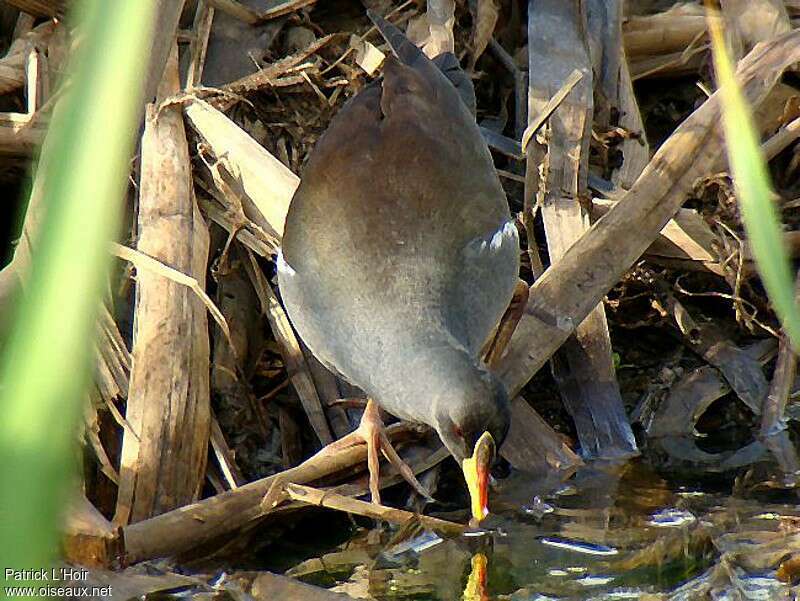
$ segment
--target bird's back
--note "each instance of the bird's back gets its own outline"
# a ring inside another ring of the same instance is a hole
[[[448,79],[414,47],[399,53],[405,64],[389,56],[382,80],[367,87],[341,109],[320,139],[306,167],[287,216],[279,281],[284,303],[296,329],[315,355],[364,390],[378,397],[414,363],[443,346],[461,348],[474,357],[510,300],[518,272],[518,241],[490,155],[471,114]]]

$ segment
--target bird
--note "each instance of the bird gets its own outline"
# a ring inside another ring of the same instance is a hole
[[[382,77],[368,84],[339,110],[312,150],[287,213],[281,250],[277,258],[278,285],[287,315],[305,345],[324,366],[364,391],[368,399],[358,430],[331,444],[335,447],[367,441],[371,500],[380,504],[378,456],[380,450],[418,491],[426,492],[394,450],[384,433],[379,408],[400,419],[431,426],[462,468],[470,496],[471,520],[479,523],[488,513],[489,470],[510,426],[510,399],[504,385],[481,360],[481,350],[509,305],[519,276],[519,236],[490,153],[475,121],[473,87],[451,52],[430,59],[397,28],[371,10],[367,13],[394,53],[384,60]]]

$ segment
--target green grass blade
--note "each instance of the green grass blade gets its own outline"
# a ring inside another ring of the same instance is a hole
[[[95,318],[109,260],[108,245],[115,232],[124,196],[142,101],[141,89],[154,22],[154,0],[84,0],[76,3],[74,17],[82,35],[68,72],[69,81],[52,121],[40,164],[46,211],[25,297],[0,362],[0,534],[0,572],[6,584],[25,584],[25,579],[8,583],[5,570],[48,567],[58,551],[58,526],[75,470],[77,427],[86,395]]]
[[[756,132],[749,107],[734,75],[734,68],[725,45],[720,17],[716,11],[709,11],[708,19],[715,70],[720,87],[723,126],[725,134],[727,152],[737,197],[748,240],[752,249],[756,265],[772,305],[795,349],[800,349],[800,317],[794,296],[794,278],[789,258],[782,242],[783,238],[779,215],[771,199],[773,195],[766,163],[760,149],[759,138]]]

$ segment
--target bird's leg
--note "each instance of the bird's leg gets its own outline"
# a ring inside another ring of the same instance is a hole
[[[369,485],[372,502],[380,505],[379,466],[379,450],[385,457],[398,471],[401,475],[418,493],[426,498],[431,500],[431,495],[419,482],[410,467],[402,460],[393,447],[385,432],[385,427],[380,416],[380,410],[378,406],[372,399],[368,399],[358,428],[342,438],[326,446],[320,453],[330,453],[365,442],[367,446],[367,454],[369,477]]]
[[[494,335],[483,349],[484,362],[491,368],[496,367],[508,344],[514,331],[524,312],[528,299],[530,289],[526,282],[520,279],[517,283],[510,303],[501,319]]]

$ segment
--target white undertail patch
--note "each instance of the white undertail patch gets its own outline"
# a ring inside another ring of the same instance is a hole
[[[296,276],[296,271],[286,261],[283,255],[282,249],[279,249],[277,259],[277,268],[279,273],[285,276]]]
[[[513,220],[508,220],[501,227],[492,234],[490,238],[482,237],[475,238],[468,243],[465,249],[468,255],[475,255],[482,254],[488,251],[498,251],[508,241],[513,240],[516,245],[518,245],[518,232]]]

